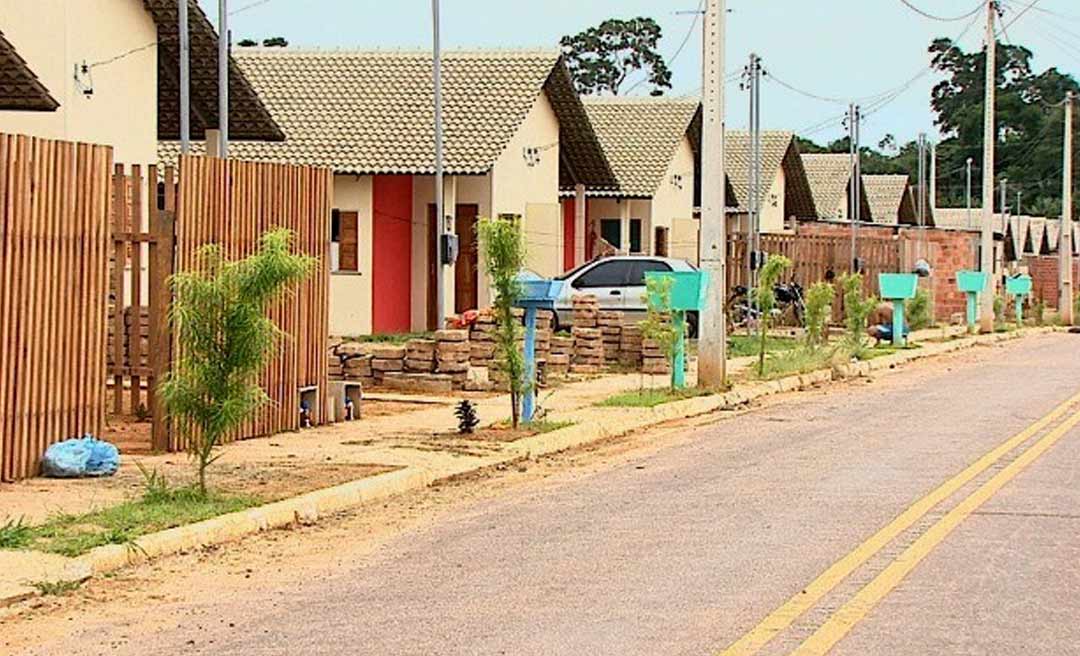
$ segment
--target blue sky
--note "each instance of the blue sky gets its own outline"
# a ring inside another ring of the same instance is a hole
[[[866,98],[903,85],[929,64],[926,48],[935,36],[959,36],[971,20],[944,22],[922,17],[896,0],[728,0],[727,71],[740,69],[754,50],[777,79],[815,94],[837,99]],[[702,0],[442,0],[443,37],[446,48],[495,48],[554,47],[562,34],[575,33],[610,17],[651,16],[659,22],[664,33],[660,52],[670,57],[693,26],[689,42],[672,65],[675,94],[697,93],[700,83],[700,26],[692,14]],[[283,35],[293,46],[328,48],[425,48],[430,46],[430,0],[229,0],[231,12],[247,7],[230,18],[234,39]],[[1036,8],[1019,15],[1031,0],[1005,0],[1008,39],[1034,49],[1037,70],[1051,65],[1075,75],[1080,73],[1080,4],[1075,0],[1038,0]],[[806,98],[768,81],[763,83],[762,122],[766,129],[814,130],[810,136],[821,143],[844,135],[839,122],[846,104]],[[866,119],[863,128],[863,142],[874,143],[890,132],[902,142],[914,139],[920,130],[934,134],[929,104],[930,90],[939,78],[928,74]],[[971,11],[980,0],[909,0],[914,5],[942,17],[955,17]],[[735,129],[746,125],[748,98],[735,82],[727,86],[727,123]],[[981,48],[984,23],[980,17],[961,40],[966,49]],[[217,0],[199,0],[213,21],[217,15]]]

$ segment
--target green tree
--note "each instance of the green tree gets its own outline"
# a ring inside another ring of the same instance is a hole
[[[847,333],[846,339],[853,355],[861,358],[866,347],[866,340],[867,320],[877,305],[877,300],[874,296],[864,297],[863,278],[860,273],[850,273],[840,276],[840,283],[843,293],[845,322]]]
[[[765,366],[765,356],[767,348],[767,335],[776,303],[774,288],[784,272],[792,266],[792,261],[783,255],[772,254],[768,258],[758,274],[758,283],[756,291],[756,303],[760,312],[759,331],[758,375],[763,377]]]
[[[815,348],[825,343],[827,335],[828,325],[832,312],[832,306],[835,296],[835,288],[830,282],[820,281],[812,285],[808,290],[805,303],[806,307],[805,313],[806,321],[806,343],[811,348]]]
[[[491,280],[495,293],[493,305],[496,319],[495,341],[497,354],[504,364],[509,384],[512,425],[516,431],[520,422],[520,402],[525,390],[524,357],[518,346],[518,339],[522,332],[521,323],[514,314],[514,309],[522,293],[519,276],[525,264],[526,246],[520,221],[516,219],[494,218],[481,218],[478,224],[479,237],[486,271]]]
[[[216,459],[214,449],[229,432],[235,429],[269,398],[258,384],[258,378],[274,351],[281,334],[279,328],[267,317],[267,308],[292,286],[304,279],[315,264],[315,258],[290,253],[293,235],[288,229],[277,229],[262,236],[258,252],[242,260],[228,262],[219,244],[207,245],[200,250],[194,269],[175,274],[170,282],[175,296],[170,318],[177,336],[179,357],[160,389],[165,406],[177,429],[184,433],[197,470],[197,483],[200,494],[206,495],[206,470]]]
[[[660,27],[652,18],[638,17],[629,20],[610,19],[575,35],[564,36],[560,42],[576,87],[580,93],[589,95],[608,93],[617,96],[630,75],[638,71],[644,71],[647,76],[645,80],[652,86],[651,95],[658,96],[672,87],[671,80],[672,75],[657,47],[663,33]]]
[[[290,43],[283,37],[278,36],[264,39],[261,44],[264,47],[287,47]],[[258,41],[250,38],[245,38],[237,43],[237,47],[255,47],[260,45]]]
[[[665,356],[671,366],[671,386],[674,390],[675,374],[675,360],[676,350],[681,336],[672,321],[671,296],[674,279],[666,276],[646,278],[646,293],[644,298],[647,310],[646,319],[640,322],[643,337],[656,343]]]

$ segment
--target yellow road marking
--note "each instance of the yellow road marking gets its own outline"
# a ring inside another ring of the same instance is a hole
[[[823,656],[855,626],[883,598],[962,522],[1017,475],[1041,456],[1080,422],[1080,411],[1040,439],[1009,464],[950,511],[915,541],[894,561],[834,614],[813,634],[793,652],[791,656]]]
[[[748,656],[757,652],[779,633],[786,629],[800,616],[815,605],[844,579],[867,561],[897,536],[912,526],[934,507],[979,475],[1008,453],[1026,441],[1067,412],[1069,408],[1080,400],[1080,392],[1065,401],[1027,428],[1008,439],[915,503],[849,553],[832,565],[801,591],[771,613],[749,632],[721,652],[719,656]]]

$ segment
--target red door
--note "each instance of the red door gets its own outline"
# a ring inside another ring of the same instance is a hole
[[[576,205],[575,198],[564,199],[562,206],[563,210],[563,265],[564,271],[568,271],[574,268],[575,264],[576,228],[575,216],[576,212]]]
[[[373,333],[396,333],[409,332],[411,328],[412,210],[412,175],[379,175],[373,177],[373,212],[372,317]]]

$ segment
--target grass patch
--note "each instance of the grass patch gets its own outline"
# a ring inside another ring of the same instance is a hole
[[[881,357],[894,354],[901,351],[910,350],[921,348],[920,344],[914,344],[910,343],[904,346],[894,346],[890,344],[883,343],[873,347],[865,349],[859,353],[858,358],[863,361],[870,360]]]
[[[729,350],[728,357],[734,357],[757,356],[760,349],[760,339],[757,334],[751,335],[740,334],[738,335],[730,335],[728,341]],[[767,352],[787,350],[793,349],[799,344],[798,340],[788,337],[781,337],[767,336],[765,342]]]
[[[380,334],[353,336],[344,339],[347,341],[366,343],[374,343],[398,345],[402,345],[411,340],[416,339],[434,339],[434,333],[430,332],[417,332],[415,333],[402,333]]]
[[[22,518],[10,520],[0,526],[0,549],[6,549],[11,550],[24,548],[29,544],[33,537],[31,527],[24,524]]]
[[[769,380],[829,368],[839,360],[845,360],[850,358],[850,354],[847,349],[839,345],[819,347],[813,350],[802,345],[766,355],[764,370],[759,376],[756,366],[751,369],[751,376],[760,380]]]
[[[626,407],[649,408],[670,402],[710,395],[714,392],[710,390],[698,388],[685,388],[673,390],[668,388],[661,389],[642,389],[619,393],[595,404],[602,407]]]
[[[577,423],[571,420],[537,420],[532,422],[520,421],[518,431],[529,436],[543,434],[571,426]],[[495,430],[511,430],[511,422],[509,418],[492,425]]]
[[[29,583],[43,596],[64,596],[78,589],[82,585],[82,581],[78,580],[62,580],[60,581],[38,581]]]
[[[151,533],[204,520],[259,505],[261,501],[255,497],[227,495],[212,493],[203,496],[193,487],[170,488],[159,480],[148,482],[146,491],[142,497],[101,510],[78,515],[68,514],[54,516],[42,525],[29,528],[29,539],[24,539],[21,547],[73,557],[83,554],[96,547],[111,544],[130,544],[139,537]]]

